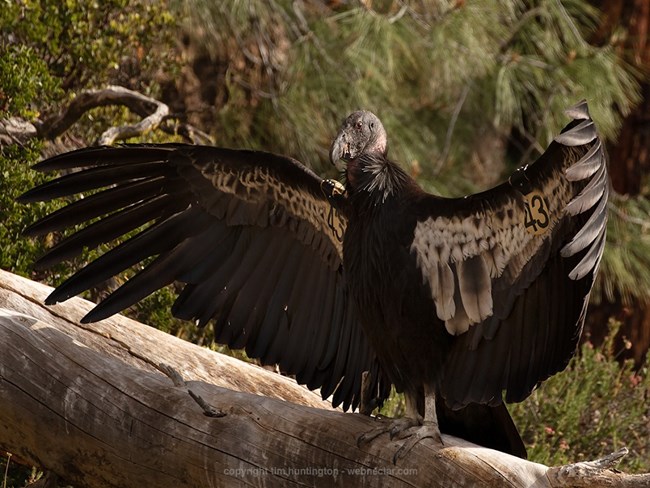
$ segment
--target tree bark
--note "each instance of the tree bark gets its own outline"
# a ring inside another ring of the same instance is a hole
[[[444,449],[429,440],[423,441],[395,465],[391,459],[401,443],[384,436],[360,449],[355,442],[359,435],[376,427],[381,420],[334,410],[325,401],[288,378],[199,347],[121,316],[84,326],[77,322],[93,304],[77,298],[50,308],[41,305],[50,288],[0,270],[0,448],[53,472],[73,485],[90,487],[195,486],[446,486],[530,486],[649,486],[650,475],[627,476],[610,469],[616,458],[552,469],[443,435]]]

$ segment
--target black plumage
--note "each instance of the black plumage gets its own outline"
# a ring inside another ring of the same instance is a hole
[[[521,401],[544,379],[565,367],[575,349],[582,327],[586,306],[604,244],[608,182],[604,151],[584,102],[568,111],[573,121],[535,164],[517,171],[507,182],[483,193],[451,200],[424,193],[410,176],[387,158],[387,136],[378,118],[369,112],[355,112],[346,119],[329,152],[333,163],[345,174],[345,187],[322,179],[293,159],[262,152],[173,144],[89,148],[59,155],[35,166],[40,171],[73,170],[20,196],[20,202],[33,202],[93,192],[28,227],[27,235],[38,235],[94,221],[57,243],[36,265],[46,267],[82,254],[84,249],[110,243],[132,231],[137,232],[67,279],[46,299],[48,304],[62,301],[138,265],[138,272],[90,312],[83,321],[98,321],[126,308],[167,284],[179,281],[185,284],[172,309],[175,316],[203,325],[214,323],[216,340],[283,369],[345,409],[359,407],[362,391],[372,392],[371,404],[381,404],[393,383],[407,398],[407,418],[393,426],[392,433],[408,438],[403,453],[423,437],[439,437],[439,429],[524,457],[525,450],[502,400]]]

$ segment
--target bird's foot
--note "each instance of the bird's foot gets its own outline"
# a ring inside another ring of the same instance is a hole
[[[388,424],[370,431],[361,435],[357,440],[357,444],[360,448],[363,444],[367,444],[383,434],[388,433],[391,439],[407,430],[421,425],[421,420],[405,417],[404,418],[396,419]]]
[[[404,430],[396,436],[399,439],[405,439],[405,441],[401,447],[397,450],[393,457],[393,463],[396,464],[397,460],[406,456],[412,449],[412,448],[422,440],[427,438],[431,438],[442,446],[444,445],[441,436],[438,424],[437,423],[425,421],[422,425],[414,427]]]
[[[338,181],[333,179],[326,179],[321,181],[321,190],[326,197],[330,202],[330,204],[335,205],[346,198],[346,191],[345,186]]]

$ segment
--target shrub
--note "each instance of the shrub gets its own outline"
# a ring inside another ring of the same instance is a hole
[[[649,359],[639,368],[635,368],[632,360],[621,363],[616,358],[621,351],[614,351],[615,338],[621,323],[611,321],[609,334],[601,346],[595,347],[588,340],[583,343],[578,354],[573,358],[565,371],[550,378],[525,401],[519,404],[509,405],[509,409],[527,446],[530,460],[549,465],[555,465],[599,458],[625,446],[631,451],[619,465],[622,470],[630,472],[650,472],[650,408],[647,401],[650,393]]]

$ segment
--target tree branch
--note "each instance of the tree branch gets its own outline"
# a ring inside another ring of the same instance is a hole
[[[620,453],[606,460],[551,469],[445,435],[443,449],[428,439],[416,445],[396,466],[391,459],[402,443],[383,436],[359,449],[355,439],[384,421],[361,415],[335,411],[318,396],[285,377],[199,347],[118,315],[95,324],[81,325],[78,321],[93,305],[77,298],[49,308],[41,305],[50,288],[0,270],[0,448],[48,470],[73,485],[90,487],[191,486],[376,486],[458,486],[517,487],[610,486],[633,487],[648,486],[650,475],[629,476],[609,469]]]
[[[134,137],[139,137],[159,127],[164,119],[169,113],[169,107],[161,102],[155,104],[155,110],[150,114],[146,116],[138,123],[131,125],[126,125],[108,128],[98,139],[98,144],[103,145],[113,144],[117,140],[125,140]],[[143,96],[135,92],[125,93],[122,98],[124,106],[128,104],[133,96],[137,101]],[[121,87],[111,87],[114,89]]]
[[[37,137],[38,133],[34,125],[18,117],[10,117],[6,119],[0,119],[0,147],[12,144],[23,144],[32,138]]]
[[[571,486],[576,488],[609,487],[633,488],[650,486],[650,474],[630,475],[613,470],[618,463],[628,452],[628,448],[623,448],[599,460],[583,462],[558,467],[550,468],[546,474],[552,486],[557,487]]]
[[[66,106],[58,112],[47,117],[43,120],[37,120],[33,123],[14,117],[0,121],[0,144],[23,143],[32,138],[54,139],[64,133],[87,112],[97,107],[110,106],[124,106],[143,119],[138,123],[112,127],[106,130],[97,141],[98,144],[111,144],[117,141],[141,136],[153,130],[159,129],[169,134],[179,135],[193,143],[212,144],[211,136],[187,123],[179,122],[178,117],[170,115],[169,107],[165,103],[124,87],[111,85],[103,89],[95,90],[87,90],[80,93]],[[167,124],[174,120],[175,124]]]

